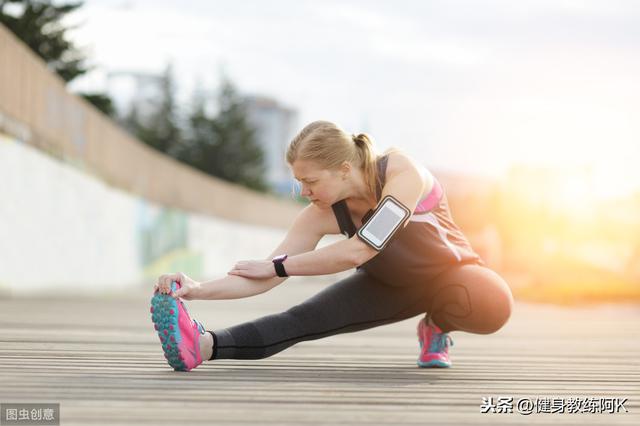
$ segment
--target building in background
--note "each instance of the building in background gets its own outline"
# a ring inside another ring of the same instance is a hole
[[[161,96],[163,76],[161,73],[149,73],[134,71],[116,71],[114,72],[109,72],[106,77],[106,92],[113,100],[117,115],[122,118],[126,117],[131,111],[132,106],[137,107],[138,118],[143,120],[149,116],[155,109],[154,100]]]
[[[286,147],[294,136],[297,128],[297,120],[298,114],[296,110],[283,106],[274,99],[262,96],[251,95],[244,98],[249,121],[257,130],[257,142],[264,151],[267,174],[266,177],[272,189],[278,193],[285,195],[290,194],[294,181],[285,160]]]
[[[248,95],[242,97],[250,124],[256,129],[256,142],[262,149],[265,156],[266,170],[266,178],[269,185],[276,193],[289,196],[295,182],[284,159],[287,145],[295,135],[297,128],[298,110],[284,106],[273,98],[257,95]],[[123,119],[130,114],[132,105],[136,106],[138,119],[144,120],[155,107],[153,103],[161,94],[162,74],[158,74],[138,72],[118,71],[108,73],[106,80],[106,92],[112,97],[118,116]],[[208,106],[215,110],[213,105]]]

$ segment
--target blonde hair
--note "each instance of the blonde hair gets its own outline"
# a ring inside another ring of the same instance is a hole
[[[372,137],[366,133],[350,134],[346,132],[335,123],[319,120],[306,125],[293,139],[288,146],[285,157],[286,162],[291,165],[298,160],[313,161],[318,167],[328,170],[337,170],[344,161],[350,162],[361,170],[370,196],[375,199],[377,184],[381,178],[377,172],[376,163],[379,156],[375,147]],[[399,151],[395,147],[384,153]]]

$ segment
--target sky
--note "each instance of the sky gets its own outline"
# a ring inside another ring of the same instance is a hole
[[[72,90],[103,89],[106,71],[160,72],[172,61],[181,99],[188,99],[197,85],[214,92],[224,71],[244,94],[268,95],[299,112],[299,129],[318,118],[334,121],[350,132],[370,132],[380,150],[397,145],[432,169],[504,178],[512,167],[546,167],[570,170],[591,166],[602,191],[627,191],[640,187],[640,78],[640,1],[486,0],[303,1],[299,0],[242,1],[156,0],[88,0],[68,21],[80,25],[71,34],[72,40],[84,49],[97,69],[73,82]]]

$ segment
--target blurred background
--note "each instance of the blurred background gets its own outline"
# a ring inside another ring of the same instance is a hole
[[[160,273],[181,270],[197,279],[213,279],[240,259],[265,258],[282,239],[291,220],[304,204],[283,157],[288,141],[309,122],[319,119],[335,121],[349,132],[372,134],[379,151],[397,145],[431,170],[445,185],[454,217],[485,261],[508,280],[517,299],[554,303],[637,302],[640,298],[640,160],[640,3],[633,1],[492,0],[482,1],[250,1],[90,0],[82,2],[0,0],[0,193],[0,294],[6,297],[43,292],[103,292],[150,285]]]

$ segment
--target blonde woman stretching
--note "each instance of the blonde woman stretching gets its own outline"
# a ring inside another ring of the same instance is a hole
[[[484,264],[452,219],[444,189],[430,172],[401,151],[392,149],[379,156],[367,134],[350,135],[332,122],[316,121],[304,127],[288,146],[286,160],[296,178],[302,185],[301,195],[312,201],[296,217],[284,239],[267,259],[239,261],[225,278],[199,283],[180,273],[162,275],[155,284],[151,310],[152,318],[168,362],[176,370],[189,371],[206,360],[267,358],[299,342],[376,327],[421,315],[416,329],[421,349],[416,363],[421,367],[450,367],[449,348],[454,342],[448,334],[453,331],[488,334],[499,330],[509,319],[513,304],[512,294],[506,282]],[[292,276],[332,274],[354,268],[353,273],[290,309],[227,328],[209,331],[199,322],[191,319],[182,300],[243,298],[268,291]],[[381,250],[371,246],[357,232],[377,210],[388,195],[408,209],[410,217],[399,227]],[[320,239],[326,234],[344,234],[346,239],[315,250]]]

